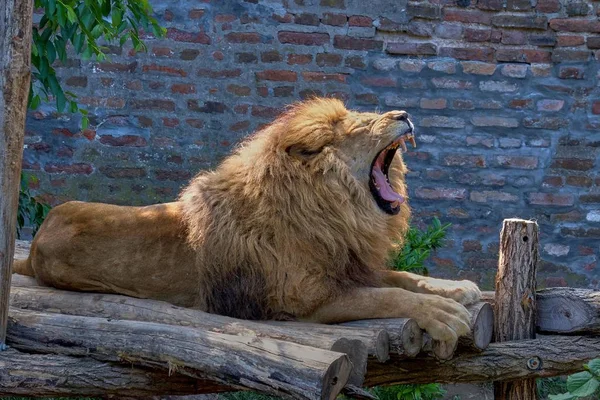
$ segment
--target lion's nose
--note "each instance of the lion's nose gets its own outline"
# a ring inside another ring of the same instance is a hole
[[[389,113],[389,118],[394,119],[392,120],[407,121],[408,119],[408,113],[405,111],[392,111],[390,112]]]

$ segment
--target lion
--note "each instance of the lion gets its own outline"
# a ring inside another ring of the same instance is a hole
[[[215,169],[196,175],[175,202],[139,207],[69,201],[51,210],[33,241],[28,259],[15,264],[15,272],[35,277],[40,284],[67,290],[110,293],[165,301],[175,305],[243,319],[290,319],[323,323],[332,323],[371,318],[412,318],[436,340],[452,343],[469,331],[469,314],[464,305],[479,300],[481,293],[474,283],[467,281],[449,281],[389,270],[386,266],[391,251],[401,245],[408,228],[410,213],[405,177],[407,170],[398,148],[415,135],[413,125],[405,111],[371,113],[351,111],[336,99],[318,98],[294,104],[273,122],[250,137]]]

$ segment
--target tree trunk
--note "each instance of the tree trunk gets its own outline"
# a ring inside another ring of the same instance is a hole
[[[0,396],[53,397],[102,397],[115,396],[119,398],[126,397],[138,397],[147,398],[152,396],[197,394],[230,391],[235,389],[207,380],[199,380],[179,374],[170,374],[166,371],[122,365],[98,361],[88,357],[72,357],[61,355],[46,355],[22,353],[13,349],[0,353]]]
[[[537,330],[541,332],[566,333],[585,333],[600,334],[600,292],[596,292],[592,290],[569,288],[553,288],[555,289],[542,290],[537,293]]]
[[[10,308],[8,342],[17,349],[38,353],[51,353],[75,356],[88,356],[101,361],[124,361],[148,367],[156,367],[202,379],[208,379],[224,385],[244,389],[250,389],[274,395],[303,399],[335,399],[346,383],[351,371],[351,363],[345,354],[328,351],[273,339],[231,335],[204,331],[194,328],[135,321],[116,321],[97,318],[39,313]]]
[[[496,342],[516,341],[535,338],[536,297],[536,270],[538,262],[538,227],[536,222],[517,219],[505,219],[503,225],[500,241],[499,261],[495,287],[496,291],[495,304],[494,334]],[[536,386],[534,378],[515,381],[494,383],[494,392],[496,400],[536,400]]]
[[[389,341],[387,332],[381,327],[366,327],[358,329],[332,325],[307,324],[298,322],[273,322],[265,323],[253,321],[240,320],[191,309],[178,307],[161,301],[134,298],[117,295],[73,292],[41,287],[17,287],[13,286],[11,296],[11,306],[23,309],[72,315],[152,322],[173,325],[196,327],[206,331],[236,335],[255,336],[261,338],[270,338],[347,354],[353,366],[349,383],[361,387],[366,371],[367,359],[369,355],[377,357],[382,362],[389,358]]]
[[[15,241],[17,212],[27,104],[29,93],[33,0],[0,0],[0,194],[0,344],[0,351],[4,348],[6,333],[12,265]]]
[[[441,361],[423,356],[409,359],[393,356],[385,365],[370,359],[365,386],[397,384],[478,382],[500,381],[564,375],[581,371],[584,365],[592,359],[600,357],[600,337],[560,336],[547,336],[536,339],[513,341],[498,343],[492,343],[484,350],[480,352],[474,351],[456,354],[451,360]]]

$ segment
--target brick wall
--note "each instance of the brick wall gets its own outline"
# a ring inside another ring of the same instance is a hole
[[[600,220],[600,176],[598,172],[600,144],[600,96],[598,62],[600,58],[600,2],[566,0],[424,0],[419,2],[342,0],[153,1],[158,18],[168,29],[167,40],[147,39],[149,53],[134,54],[130,48],[111,48],[111,62],[73,62],[59,69],[64,83],[91,110],[93,128],[79,132],[77,119],[67,115],[57,116],[48,105],[29,114],[24,167],[41,179],[38,191],[55,203],[70,199],[136,204],[173,200],[181,186],[198,170],[214,166],[245,135],[271,120],[285,104],[316,93],[343,98],[349,106],[367,110],[407,109],[418,125],[419,148],[405,156],[411,171],[409,185],[417,223],[428,222],[433,215],[453,224],[448,246],[431,260],[434,274],[474,279],[490,289],[496,264],[500,222],[505,217],[537,218],[541,229],[543,263],[539,285],[599,286]]]

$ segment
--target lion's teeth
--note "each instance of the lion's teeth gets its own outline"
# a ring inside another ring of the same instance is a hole
[[[401,139],[400,141],[400,145],[401,145],[404,152],[407,152],[408,150],[405,142],[404,139]]]
[[[409,138],[409,140],[411,144],[414,147],[412,148],[416,148],[417,144],[416,146],[416,141],[414,135],[411,135]]]

